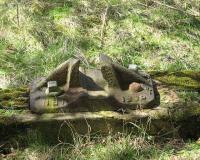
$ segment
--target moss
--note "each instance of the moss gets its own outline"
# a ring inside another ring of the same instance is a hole
[[[5,124],[12,123],[11,116],[16,115],[14,116],[20,115],[24,115],[28,113],[30,113],[30,111],[28,110],[19,110],[9,109],[11,110],[0,109],[0,125],[3,124]]]
[[[28,101],[29,91],[27,87],[21,87],[17,88],[12,88],[1,90],[0,91],[0,105],[2,108],[7,107],[15,107],[20,108],[26,106],[28,106]]]
[[[0,105],[3,107],[1,108],[5,108],[10,109],[8,108],[13,109],[17,109],[15,108],[20,109],[21,108],[22,109],[26,108],[28,105],[28,103],[27,102],[19,101],[4,101],[0,103]]]
[[[26,96],[28,94],[29,90],[27,88],[23,88],[19,87],[21,88],[11,88],[3,90],[0,90],[0,100],[5,99],[9,99],[7,98],[11,99],[12,97],[12,99],[20,96]]]
[[[49,97],[47,103],[46,105],[45,103],[45,112],[49,113],[53,113],[56,112],[57,101],[56,101],[55,97]]]
[[[158,77],[157,80],[161,81],[161,82],[172,85],[185,87],[190,88],[199,89],[200,87],[200,86],[199,82],[188,77],[179,77],[172,75],[168,76],[168,75],[166,76]]]
[[[195,80],[200,81],[200,70],[199,72],[189,71],[190,70],[186,71],[178,72],[176,74],[177,76],[182,75],[188,76],[189,77],[193,79],[197,79]]]
[[[18,97],[23,95],[23,92],[19,91],[14,91],[10,93],[1,93],[0,96],[0,100],[3,100],[14,99]]]
[[[14,103],[11,101],[2,101],[1,104],[3,107],[13,106]]]
[[[178,87],[184,88],[196,90],[200,90],[200,72],[189,71],[171,72],[167,71],[163,72],[158,72],[152,71],[154,72],[150,72],[150,74],[154,79],[158,80],[164,84],[175,86],[180,86]]]
[[[180,98],[185,101],[187,102],[200,101],[200,96],[198,92],[190,91],[181,91],[177,92],[177,93],[179,97]]]

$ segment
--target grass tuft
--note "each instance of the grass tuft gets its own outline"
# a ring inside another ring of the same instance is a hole
[[[126,0],[126,3],[116,0],[106,1],[88,0],[64,1],[60,0],[54,1],[39,1],[35,0],[30,2],[24,0],[20,1],[1,1],[1,6],[0,11],[1,15],[0,19],[1,23],[0,30],[0,65],[1,71],[11,78],[11,85],[26,84],[36,77],[47,74],[50,70],[63,61],[75,55],[84,55],[89,61],[93,65],[97,58],[99,53],[106,53],[125,66],[131,63],[139,65],[142,69],[153,70],[169,70],[173,71],[180,70],[195,70],[199,71],[200,50],[199,41],[200,33],[199,29],[200,25],[200,20],[198,16],[199,3],[186,0],[182,1],[132,1]],[[104,28],[103,41],[103,48],[101,35],[102,29],[102,16],[105,12],[106,6],[109,6]]]

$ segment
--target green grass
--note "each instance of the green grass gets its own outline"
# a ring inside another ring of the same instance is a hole
[[[36,77],[46,74],[57,65],[63,61],[75,55],[83,55],[87,58],[89,63],[93,66],[97,60],[99,53],[105,53],[111,56],[116,61],[126,66],[130,63],[138,64],[142,69],[151,70],[199,70],[200,50],[199,42],[200,38],[200,19],[191,15],[185,13],[198,11],[200,6],[198,2],[190,4],[189,0],[179,1],[170,1],[165,3],[171,6],[183,10],[182,12],[152,2],[151,0],[147,1],[131,1],[127,0],[125,4],[118,0],[106,1],[89,0],[85,1],[80,0],[70,1],[65,1],[61,0],[53,1],[48,0],[42,1],[32,1],[31,3],[22,0],[18,2],[19,14],[17,19],[17,1],[5,1],[1,0],[0,17],[1,24],[0,29],[0,64],[1,72],[3,72],[12,79],[14,85],[21,84],[26,84]],[[109,6],[106,25],[104,29],[103,47],[101,47],[101,37],[102,21],[101,17],[105,10],[106,6]]]
[[[41,1],[35,0],[29,1],[23,0],[19,1],[5,0],[0,0],[0,74],[8,78],[11,86],[16,86],[28,83],[38,76],[44,76],[59,64],[71,57],[78,56],[85,57],[91,66],[97,65],[96,64],[99,53],[105,53],[109,55],[116,61],[127,67],[131,63],[135,63],[141,68],[147,70],[166,70],[170,71],[185,70],[200,70],[200,47],[199,43],[200,39],[200,18],[190,15],[199,12],[200,6],[199,1],[179,0],[158,1],[166,4],[183,11],[181,11],[157,4],[150,0],[126,0],[125,2],[120,0],[84,0],[75,0],[71,1],[57,0],[47,0]],[[48,159],[94,159],[98,160],[103,159],[128,159],[199,159],[200,149],[200,145],[194,142],[180,143],[173,139],[166,142],[157,142],[144,136],[139,136],[122,134],[105,137],[99,137],[91,139],[87,137],[76,137],[73,144],[63,142],[53,146],[43,141],[39,133],[30,133],[14,140],[13,145],[23,140],[25,147],[14,147],[13,154],[7,155],[6,159]],[[104,29],[103,47],[101,43],[102,15],[108,5],[107,22]],[[193,94],[189,92],[180,92],[181,96],[187,101],[198,100],[198,93]],[[17,5],[19,10],[19,14],[17,17]],[[11,114],[9,111],[5,114]]]
[[[176,158],[179,159],[198,159],[200,151],[200,145],[195,142],[184,142],[179,139],[173,139],[157,140],[152,137],[149,139],[145,136],[119,133],[114,135],[109,135],[105,137],[97,136],[98,137],[83,136],[76,134],[73,143],[69,143],[61,141],[56,144],[51,144],[43,139],[41,133],[31,130],[30,130],[24,135],[18,135],[18,138],[9,146],[13,148],[10,154],[4,156],[4,158],[9,160],[14,159],[38,159],[42,160],[49,159],[53,159],[80,160],[134,160],[154,159],[171,160]],[[23,147],[19,148],[20,142],[23,143]]]

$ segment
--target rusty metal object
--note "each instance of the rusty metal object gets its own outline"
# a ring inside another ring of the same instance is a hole
[[[30,110],[36,113],[55,112],[72,112],[108,110],[124,110],[142,108],[147,108],[149,104],[155,100],[154,89],[152,79],[146,74],[141,73],[135,70],[128,69],[118,64],[113,62],[110,58],[105,55],[100,56],[101,69],[88,69],[80,67],[80,61],[76,59],[70,59],[57,67],[54,71],[50,73],[47,77],[38,79],[33,81],[30,87]]]
[[[133,93],[142,91],[143,90],[144,90],[142,86],[142,84],[134,82],[129,85],[129,90],[133,92]]]

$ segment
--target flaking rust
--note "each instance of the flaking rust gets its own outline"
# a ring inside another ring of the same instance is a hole
[[[90,112],[103,110],[108,111],[122,111],[133,110],[139,108],[148,108],[152,103],[155,99],[155,92],[152,80],[148,74],[142,72],[135,69],[128,69],[112,61],[108,56],[104,55],[100,55],[100,59],[101,67],[98,69],[88,69],[80,67],[80,60],[74,59],[70,59],[66,61],[60,65],[52,72],[46,77],[44,77],[34,80],[30,86],[30,110],[35,113],[62,112],[81,112],[88,111]]]

